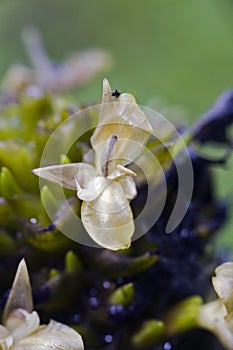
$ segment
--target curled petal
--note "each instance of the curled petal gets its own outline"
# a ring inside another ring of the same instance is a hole
[[[83,342],[81,337],[76,331],[69,327],[65,325],[58,322],[52,320],[47,326],[42,326],[35,332],[30,336],[26,338],[19,341],[11,350],[55,350],[53,349],[60,350],[84,350]]]
[[[38,329],[40,322],[39,316],[38,315],[36,311],[31,312],[33,313],[29,313],[26,311],[21,309],[17,309],[11,314],[7,320],[6,325],[8,329],[12,331],[12,335],[15,343],[31,334]]]
[[[94,178],[92,178],[88,184],[86,186],[88,187],[82,189],[78,181],[76,181],[77,187],[77,195],[79,199],[89,202],[94,200],[97,198],[107,185],[107,181],[104,177],[100,176]]]
[[[137,176],[135,172],[125,167],[120,164],[116,164],[115,170],[110,174],[108,176],[109,179],[116,179],[120,177],[130,176],[132,177]]]
[[[118,182],[110,182],[97,199],[90,203],[83,202],[81,209],[81,217],[85,228],[93,240],[102,247],[114,250],[127,248],[130,246],[131,240],[134,230],[134,226],[133,215],[128,201],[124,193],[123,187]]]
[[[79,172],[83,174],[90,174],[87,179],[89,179],[95,172],[94,167],[89,164],[83,163],[73,163],[71,164],[57,165],[39,168],[33,170],[34,174],[39,176],[44,179],[51,181],[64,187],[72,190],[76,190],[77,188],[76,179],[78,175]],[[82,175],[81,174],[81,178],[83,179],[86,177]]]
[[[135,183],[132,177],[128,176],[119,181],[123,189],[125,196],[128,200],[130,200],[136,197],[137,193],[137,191]]]

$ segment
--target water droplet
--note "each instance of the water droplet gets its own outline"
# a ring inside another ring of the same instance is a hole
[[[183,228],[185,229],[182,229],[181,233],[181,237],[184,238],[188,237],[189,233],[187,229]]]
[[[124,307],[122,307],[124,306],[120,304],[118,305],[112,305],[110,308],[110,314],[112,315],[116,315],[118,313],[122,312]]]
[[[81,318],[80,314],[75,314],[73,318],[74,322],[76,323],[80,322]]]
[[[164,344],[164,350],[171,350],[172,348],[172,347],[171,343],[167,342]]]
[[[110,288],[110,284],[111,285],[109,281],[105,281],[104,283],[103,281],[103,287],[106,289]]]
[[[92,296],[89,300],[89,303],[92,308],[97,308],[98,306],[98,302],[97,298],[93,297]]]
[[[108,342],[108,344],[112,342],[113,338],[112,335],[108,334],[109,335],[106,335],[104,339],[107,344]]]

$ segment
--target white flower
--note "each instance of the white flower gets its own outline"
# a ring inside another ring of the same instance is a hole
[[[73,329],[61,323],[51,320],[48,325],[40,325],[40,320],[36,311],[32,311],[33,307],[30,283],[27,269],[25,261],[23,259],[18,267],[11,291],[6,304],[3,314],[2,325],[0,325],[0,349],[3,350],[59,350],[85,350],[81,336]]]
[[[199,320],[199,324],[200,326],[209,330],[215,334],[226,349],[233,350],[233,262],[227,262],[217,267],[215,271],[216,275],[212,280],[213,282],[214,288],[219,297],[217,300],[208,303],[202,306],[200,311]]]
[[[81,219],[86,230],[92,239],[98,244],[103,247],[113,250],[128,248],[131,243],[131,238],[134,232],[134,223],[132,211],[128,202],[135,197],[137,193],[135,183],[133,178],[137,174],[125,167],[142,154],[144,146],[147,142],[152,132],[152,129],[144,113],[138,106],[134,98],[131,94],[124,93],[117,97],[113,96],[110,86],[106,78],[103,82],[103,91],[102,102],[98,124],[94,133],[90,140],[95,153],[95,166],[85,163],[80,163],[50,166],[33,170],[35,174],[45,179],[52,181],[70,189],[77,190],[77,195],[79,199],[83,201],[81,209]]]

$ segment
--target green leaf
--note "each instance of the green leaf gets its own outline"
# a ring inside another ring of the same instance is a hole
[[[59,206],[56,199],[50,190],[47,186],[45,186],[42,188],[41,195],[41,200],[43,204],[43,205],[46,209],[49,214],[55,216],[56,213],[59,208]]]
[[[8,168],[4,167],[3,166],[1,172],[0,177],[0,181],[1,193],[4,198],[8,200],[10,200],[17,196],[21,194],[21,190],[14,177]]]

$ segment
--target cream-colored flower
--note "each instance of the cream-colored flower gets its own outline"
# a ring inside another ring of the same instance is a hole
[[[133,179],[136,174],[126,167],[142,154],[144,146],[147,142],[152,132],[152,129],[144,113],[138,106],[133,96],[127,93],[121,94],[117,97],[113,96],[110,86],[106,78],[103,82],[103,94],[99,120],[95,132],[91,138],[91,142],[95,155],[95,166],[85,163],[80,163],[50,166],[33,170],[36,175],[59,184],[70,189],[77,190],[77,195],[79,199],[83,201],[81,209],[81,219],[86,230],[92,239],[98,244],[103,247],[113,250],[128,248],[131,243],[131,238],[134,232],[134,223],[132,211],[128,202],[135,197],[137,193],[135,183]]]
[[[32,311],[33,309],[32,297],[30,283],[27,269],[25,261],[23,259],[19,265],[10,294],[7,301],[3,314],[2,325],[0,325],[0,349],[3,350],[71,350],[85,350],[81,336],[73,329],[61,323],[51,320],[48,325],[40,325],[40,320],[36,311]]]
[[[215,271],[216,275],[212,280],[214,288],[219,297],[218,299],[208,303],[202,306],[200,311],[199,320],[199,324],[200,326],[209,330],[215,334],[226,349],[233,350],[233,262],[227,262],[217,267]]]

